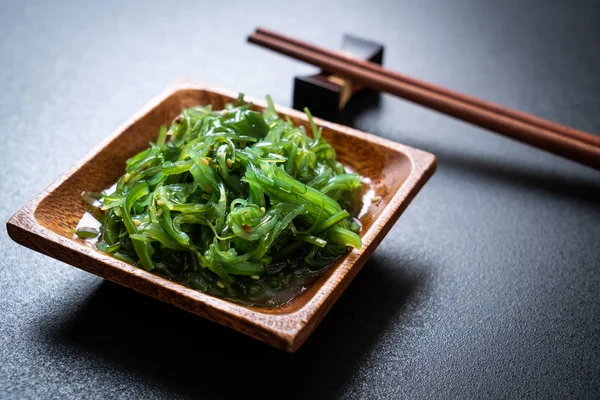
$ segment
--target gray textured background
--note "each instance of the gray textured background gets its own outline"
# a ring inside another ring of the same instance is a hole
[[[3,223],[0,232],[0,398],[169,398],[243,396],[326,398],[441,398],[508,397],[598,398],[600,394],[600,173],[480,130],[386,95],[379,106],[348,119],[357,128],[436,153],[440,168],[305,346],[295,356],[281,353],[228,330],[16,245],[8,237]],[[254,96],[270,93],[278,104],[290,105],[293,75],[314,72],[311,67],[246,44],[245,36],[259,24],[334,48],[345,31],[386,43],[385,65],[409,74],[589,131],[600,132],[600,8],[595,1],[354,1],[250,2],[108,1],[96,2],[0,2],[0,129],[2,133],[0,221],[5,220],[177,77],[188,76]]]

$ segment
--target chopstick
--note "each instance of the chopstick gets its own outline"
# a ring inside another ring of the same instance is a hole
[[[368,70],[380,73],[391,78],[437,93],[457,99],[462,101],[503,115],[539,126],[595,145],[600,146],[600,137],[592,135],[518,111],[504,107],[432,84],[392,71],[376,64],[361,60],[355,59],[355,63]],[[316,53],[335,58],[342,61],[346,61],[350,58],[347,55],[322,48],[267,29],[260,27],[256,31],[257,33],[294,44]]]
[[[248,37],[248,41],[320,67],[328,71],[353,80],[373,89],[389,93],[490,130],[600,170],[600,137],[542,119],[537,117],[488,102],[406,76],[369,62],[353,59],[341,54],[283,35],[259,27],[256,32]]]

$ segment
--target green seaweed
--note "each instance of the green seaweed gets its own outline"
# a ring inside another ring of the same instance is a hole
[[[285,292],[286,285],[298,285],[321,272],[347,252],[349,247],[360,249],[361,241],[349,211],[360,190],[360,176],[346,172],[337,160],[334,148],[326,142],[306,109],[312,133],[308,135],[304,128],[278,116],[268,95],[268,107],[263,113],[253,112],[241,94],[236,105],[229,104],[223,111],[212,111],[210,107],[194,107],[184,110],[169,127],[161,126],[156,142],[127,161],[125,174],[118,180],[113,193],[101,192],[95,215],[102,215],[98,249],[120,259],[202,291],[250,304],[275,305],[290,299],[275,295],[279,291]],[[97,236],[83,228],[79,236]]]

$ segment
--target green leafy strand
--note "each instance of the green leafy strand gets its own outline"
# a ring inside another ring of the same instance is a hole
[[[153,270],[201,290],[248,297],[260,289],[258,282],[282,275],[282,271],[318,271],[329,265],[346,252],[348,247],[361,248],[361,243],[348,209],[360,190],[360,176],[346,172],[336,158],[335,150],[323,137],[306,109],[312,133],[308,135],[305,129],[279,117],[267,96],[269,107],[262,113],[254,112],[241,95],[236,106],[228,105],[224,111],[212,111],[210,107],[194,107],[184,110],[168,128],[161,127],[155,144],[127,160],[125,173],[119,180],[113,193],[101,193],[99,209],[103,212],[99,249],[149,271]]]

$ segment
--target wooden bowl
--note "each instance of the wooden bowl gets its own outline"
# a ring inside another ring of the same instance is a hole
[[[7,230],[13,240],[34,250],[224,325],[278,348],[291,352],[296,351],[305,341],[342,293],[423,185],[436,169],[435,157],[431,154],[343,126],[317,119],[316,123],[323,128],[323,137],[333,145],[341,162],[372,182],[376,196],[381,196],[381,202],[372,205],[362,219],[363,229],[361,233],[364,249],[351,251],[311,284],[306,291],[285,305],[275,308],[248,307],[196,291],[113,258],[97,250],[81,240],[73,237],[72,232],[85,210],[80,197],[83,191],[99,191],[111,186],[123,173],[126,159],[147,147],[149,142],[155,139],[159,126],[170,123],[183,109],[191,106],[212,104],[215,110],[236,99],[237,94],[187,80],[181,80],[172,85],[16,214],[7,223]],[[304,113],[278,106],[278,112],[291,118],[294,123],[309,127]],[[251,100],[258,111],[267,105],[263,102]]]

